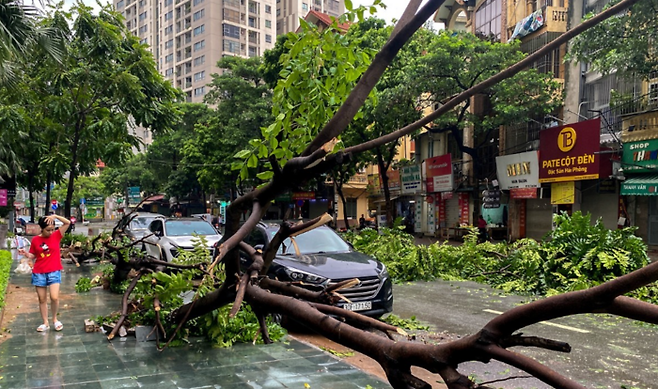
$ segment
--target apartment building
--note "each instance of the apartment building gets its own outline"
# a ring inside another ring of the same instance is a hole
[[[310,11],[317,11],[337,18],[345,12],[344,0],[276,0],[276,35],[285,34],[289,32],[293,32],[297,30],[299,26],[299,18],[305,18]]]
[[[273,0],[114,0],[113,4],[116,10],[124,15],[128,29],[139,38],[141,42],[149,45],[157,62],[158,70],[177,87],[185,93],[187,102],[201,102],[208,89],[207,85],[210,81],[210,75],[219,71],[216,66],[217,61],[224,56],[237,56],[250,57],[259,56],[274,46],[276,33],[276,20]]]

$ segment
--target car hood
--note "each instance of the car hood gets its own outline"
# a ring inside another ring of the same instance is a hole
[[[163,239],[177,246],[182,247],[190,248],[194,246],[193,241],[197,239],[193,236],[177,236],[173,237],[171,236],[163,238]],[[221,239],[221,235],[204,235],[207,242],[207,247],[211,248],[215,243]]]
[[[339,253],[303,254],[298,257],[296,256],[277,255],[274,261],[277,265],[294,268],[331,279],[339,279],[355,277],[368,277],[377,276],[381,270],[381,264],[370,256],[357,252],[341,252]]]

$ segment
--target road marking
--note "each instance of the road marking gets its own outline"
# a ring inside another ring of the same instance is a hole
[[[545,321],[543,321],[539,323],[555,327],[568,330],[581,333],[590,333],[590,331],[569,326],[559,324]],[[490,309],[485,309],[482,311],[499,315],[504,313],[504,312],[492,310]]]

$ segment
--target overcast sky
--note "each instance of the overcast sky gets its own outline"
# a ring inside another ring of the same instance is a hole
[[[388,7],[384,10],[379,7],[377,12],[375,16],[386,21],[387,23],[391,23],[391,19],[399,19],[404,11],[409,2],[408,0],[383,0],[383,2]],[[373,4],[373,0],[352,0],[354,7],[356,7],[361,5],[368,6]],[[440,25],[435,22],[435,29],[439,29]],[[423,0],[421,7],[426,3],[426,0]]]

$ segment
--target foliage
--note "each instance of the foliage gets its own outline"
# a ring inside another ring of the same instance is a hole
[[[531,239],[522,239],[512,243],[477,243],[477,229],[472,229],[461,246],[453,246],[447,243],[415,246],[413,237],[398,229],[364,230],[359,233],[349,231],[345,236],[358,250],[375,257],[385,263],[391,276],[397,281],[429,280],[434,278],[455,279],[466,279],[488,284],[509,292],[540,295],[549,295],[588,288],[640,268],[648,263],[647,248],[641,239],[633,234],[635,227],[613,230],[606,229],[600,219],[592,224],[589,216],[576,212],[571,216],[564,214],[556,216],[556,229],[548,234],[541,243]],[[653,286],[637,290],[632,295],[646,301],[658,302],[658,289]]]
[[[153,272],[142,275],[131,295],[132,299],[131,307],[136,309],[128,314],[127,326],[142,325],[155,325],[156,315],[153,302],[158,299],[161,305],[160,314],[163,319],[176,309],[183,305],[186,300],[201,297],[214,290],[214,282],[208,277],[203,278],[203,272],[195,269],[187,269],[174,272]],[[187,322],[178,334],[174,344],[181,344],[190,336],[203,335],[219,346],[229,347],[236,342],[252,342],[259,330],[258,320],[246,303],[234,319],[228,319],[229,306],[225,306],[206,315]],[[182,251],[173,259],[174,263],[181,264],[209,263],[210,257],[207,248],[207,242],[204,236],[197,236],[193,241],[194,249],[191,253]],[[276,341],[285,336],[285,331],[268,317],[268,328],[272,339]],[[178,323],[170,323],[163,321],[167,334],[173,334]],[[112,279],[113,265],[102,269],[103,277]],[[112,314],[103,318],[97,318],[99,323],[116,321],[116,315]],[[223,269],[218,269],[215,274],[218,282],[224,279]],[[125,291],[126,280],[119,288],[113,285],[112,290],[121,293]]]
[[[233,318],[227,317],[233,305],[224,306],[196,320],[199,330],[203,332],[215,344],[220,347],[230,347],[235,343],[242,343],[253,342],[256,338],[258,343],[262,343],[262,337],[259,336],[260,328],[256,316],[249,305],[244,303],[237,315]],[[286,335],[286,331],[278,324],[273,321],[271,316],[268,316],[267,321],[268,332],[273,341],[279,340]]]
[[[181,96],[157,71],[155,61],[145,45],[139,43],[139,38],[130,33],[125,26],[121,15],[113,11],[111,5],[105,6],[96,14],[88,7],[78,1],[68,12],[56,8],[41,22],[45,27],[55,30],[65,43],[66,51],[60,62],[35,54],[22,81],[22,90],[29,91],[35,97],[18,103],[34,109],[36,113],[35,128],[43,126],[46,130],[38,140],[39,147],[29,151],[38,154],[41,160],[34,165],[37,173],[56,165],[55,176],[45,182],[59,181],[62,171],[68,170],[69,174],[64,211],[68,217],[73,198],[74,182],[77,177],[95,172],[99,160],[110,166],[123,163],[132,152],[132,148],[140,145],[138,139],[129,133],[130,125],[144,126],[156,132],[166,132],[179,117],[173,102]]]
[[[657,0],[645,0],[637,3],[628,11],[608,19],[594,27],[575,37],[570,43],[570,49],[568,59],[589,63],[592,70],[604,74],[615,73],[629,77],[638,77],[644,79],[653,78],[658,70],[658,53],[655,48],[655,43],[658,38],[658,19],[656,18]],[[586,15],[584,19],[591,19],[598,9]],[[604,7],[607,8],[619,2],[618,1],[611,1]]]
[[[10,270],[13,260],[10,252],[5,250],[0,250],[0,308],[4,307],[5,303],[5,295],[10,275]]]
[[[107,196],[116,195],[123,196],[127,196],[126,192],[128,187],[137,186],[140,188],[140,192],[144,192],[148,195],[158,193],[163,187],[167,177],[166,175],[158,175],[157,167],[167,166],[161,160],[151,164],[146,154],[139,153],[132,156],[123,164],[104,168],[101,172],[99,179],[102,184],[102,195]],[[164,170],[169,173],[172,168],[168,168]],[[151,147],[149,147],[149,152],[151,151]]]
[[[233,169],[240,170],[240,180],[243,181],[257,173],[257,177],[262,180],[268,180],[274,175],[268,159],[274,157],[281,166],[295,156],[299,155],[326,123],[328,118],[332,117],[345,100],[361,75],[366,69],[375,53],[373,50],[359,50],[358,46],[361,38],[342,34],[336,23],[354,17],[354,13],[348,12],[330,26],[322,30],[300,19],[300,34],[289,33],[286,39],[278,40],[284,47],[278,60],[281,67],[279,74],[280,79],[273,91],[272,124],[261,128],[261,138],[253,139],[249,142],[249,147],[234,155],[240,161],[233,164]]]
[[[82,234],[65,233],[62,238],[60,242],[60,246],[62,247],[77,246],[82,247],[90,243],[90,239],[86,236]]]
[[[104,185],[99,176],[79,176],[74,181],[74,187],[73,198],[76,199],[98,197],[102,196],[106,191]],[[51,193],[51,198],[54,199],[62,200],[66,198],[68,188],[64,185],[58,184],[53,189]]]
[[[412,316],[408,319],[404,319],[394,314],[390,314],[390,315],[383,319],[383,321],[394,326],[407,330],[429,330],[430,327],[422,324],[416,319],[416,316]]]
[[[76,293],[81,293],[88,292],[90,291],[92,287],[92,283],[90,278],[86,277],[83,277],[79,278],[75,285],[75,289]]]
[[[248,146],[249,140],[259,136],[261,127],[269,125],[272,121],[272,93],[264,83],[261,57],[247,58],[225,57],[218,62],[218,67],[224,70],[223,75],[213,74],[205,99],[207,103],[216,105],[216,109],[195,122],[191,136],[183,142],[183,163],[191,165],[192,175],[205,190],[221,194],[230,192],[235,186],[237,172],[231,171],[231,164],[236,150],[241,150]]]

